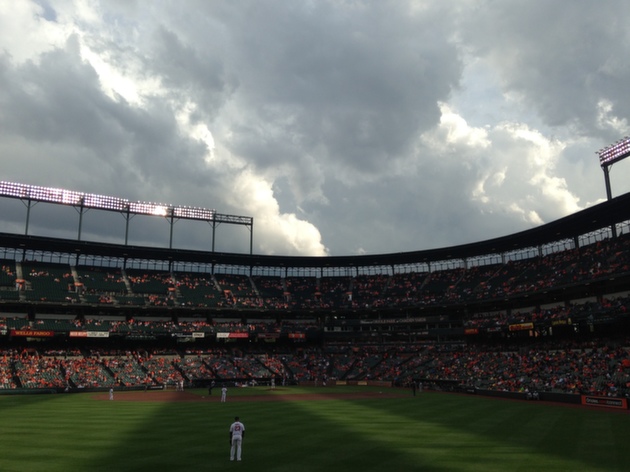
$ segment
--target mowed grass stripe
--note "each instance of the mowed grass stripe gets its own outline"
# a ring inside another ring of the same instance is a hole
[[[547,470],[624,470],[628,454],[619,455],[624,451],[623,438],[609,424],[611,419],[615,425],[627,427],[627,417],[616,412],[579,410],[560,406],[550,406],[533,403],[516,403],[484,398],[436,395],[427,394],[419,397],[416,403],[407,404],[405,400],[385,403],[378,406],[373,402],[364,403],[375,412],[360,411],[352,415],[352,408],[345,409],[349,423],[356,424],[359,431],[375,437],[380,430],[395,429],[401,437],[390,435],[389,439],[403,445],[405,437],[412,437],[429,448],[415,447],[427,467],[444,466],[456,470],[532,470],[532,457],[536,457],[539,466]],[[590,447],[592,441],[586,440],[585,447],[576,453],[576,445],[580,444],[577,435],[581,430],[589,430],[592,423],[602,425],[610,434]],[[378,420],[386,409],[398,416],[384,421]],[[548,427],[556,431],[553,439],[544,436]],[[435,402],[423,400],[437,400],[442,408],[433,408]],[[444,405],[451,405],[448,409],[452,414],[445,414]],[[369,418],[370,422],[362,422],[361,418]],[[618,434],[613,440],[611,434]]]
[[[31,397],[13,397],[0,399],[1,404],[5,400],[10,400],[11,408],[4,408],[2,412],[4,419],[0,428],[4,451],[7,451],[0,460],[0,470],[31,471],[80,470],[85,459],[98,451],[107,450],[112,451],[119,447],[121,438],[150,416],[154,410],[161,408],[160,404],[146,404],[136,406],[103,402],[96,402],[83,395],[42,396],[43,401],[32,401]]]
[[[263,416],[255,416],[265,422],[272,431],[259,437],[256,431],[247,446],[255,450],[247,455],[254,455],[257,459],[262,453],[274,471],[288,471],[292,470],[307,471],[380,470],[384,467],[392,467],[390,449],[368,438],[359,439],[348,427],[348,416],[342,414],[349,402],[341,400],[329,400],[323,401],[282,403],[265,412]],[[330,411],[330,415],[317,415],[318,407],[314,410],[304,407],[317,404],[323,411]],[[278,412],[280,407],[280,416],[275,416]]]
[[[532,453],[527,448],[490,440],[481,436],[466,432],[460,428],[440,425],[424,420],[419,401],[404,399],[393,404],[387,401],[358,401],[340,406],[340,411],[335,411],[331,409],[319,410],[316,404],[301,405],[312,411],[330,418],[343,417],[345,427],[351,430],[350,436],[357,438],[357,442],[370,441],[378,441],[383,449],[387,451],[387,462],[395,471],[402,467],[423,470],[506,470],[506,467],[515,470],[513,466],[520,463]]]
[[[626,413],[614,412],[606,410],[594,411],[562,405],[548,405],[535,402],[516,402],[469,396],[430,394],[424,398],[429,399],[437,397],[439,403],[447,402],[470,413],[468,419],[462,420],[461,415],[431,415],[431,420],[440,423],[448,423],[450,427],[457,427],[452,418],[458,418],[461,422],[459,427],[479,436],[486,437],[513,447],[523,447],[530,451],[534,461],[530,458],[520,470],[532,470],[528,467],[537,462],[543,470],[627,470],[626,464],[629,456],[620,437],[613,438],[609,436],[595,445],[589,436],[594,428],[602,428],[613,431],[617,426],[628,432],[628,417]]]
[[[563,405],[550,405],[533,402],[515,402],[474,396],[444,395],[432,393],[422,398],[430,402],[436,401],[443,406],[448,405],[466,412],[467,418],[462,417],[463,413],[450,415],[446,414],[434,415],[432,405],[427,405],[427,418],[437,423],[446,424],[450,427],[463,429],[475,435],[492,439],[496,442],[517,447],[526,447],[536,460],[529,459],[527,464],[539,463],[543,470],[627,470],[628,452],[623,443],[623,437],[614,432],[620,429],[628,432],[628,412],[616,412],[608,410],[595,411]],[[611,432],[602,440],[592,441],[593,429],[602,428]],[[521,470],[531,470],[526,466],[522,466]]]
[[[228,428],[235,415],[241,416],[247,428],[243,460],[237,470],[276,471],[342,471],[425,470],[448,471],[549,470],[626,470],[630,457],[624,443],[630,431],[628,414],[542,405],[534,402],[513,402],[470,396],[424,393],[417,396],[394,399],[273,402],[230,402],[222,404],[217,401],[194,403],[152,403],[95,401],[87,394],[0,397],[0,439],[3,445],[0,466],[2,472],[57,471],[141,471],[236,470],[229,461]],[[250,389],[230,389],[234,397]],[[278,394],[261,389],[260,395]]]

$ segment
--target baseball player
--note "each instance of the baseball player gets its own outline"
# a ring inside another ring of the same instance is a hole
[[[223,386],[221,390],[221,402],[226,402],[227,392],[227,387]]]
[[[242,441],[244,437],[245,433],[245,426],[240,421],[237,415],[234,422],[230,427],[229,431],[230,437],[230,460],[234,461],[236,455],[236,461],[241,461]]]

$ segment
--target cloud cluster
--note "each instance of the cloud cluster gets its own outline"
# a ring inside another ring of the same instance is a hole
[[[399,252],[465,243],[505,235],[556,219],[606,198],[595,151],[628,133],[629,100],[624,86],[630,76],[626,22],[630,9],[622,0],[577,1],[567,5],[554,2],[476,2],[358,1],[278,2],[272,0],[163,2],[47,0],[12,2],[0,0],[0,145],[3,180],[70,189],[138,200],[214,208],[221,213],[254,216],[254,252],[263,254],[328,255]],[[33,232],[75,237],[75,214],[40,210],[33,218]],[[208,235],[202,230],[186,228],[177,239],[185,247],[206,248]],[[15,229],[24,217],[19,205],[4,204],[3,232]],[[154,223],[142,223],[133,228],[135,240],[156,245]],[[217,251],[247,252],[247,237],[223,238]],[[615,194],[628,191],[625,162],[612,171]],[[86,238],[113,239],[109,226],[93,219]]]

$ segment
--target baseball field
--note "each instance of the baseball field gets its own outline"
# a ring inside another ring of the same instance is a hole
[[[277,388],[229,388],[227,402],[221,404],[219,391],[194,390],[183,392],[117,392],[111,402],[106,394],[92,393],[0,396],[0,472],[16,472],[233,471],[379,471],[626,471],[630,462],[630,414],[626,411],[597,410],[580,407],[429,392],[412,395],[411,391],[365,387]],[[229,426],[237,414],[246,427],[242,462],[229,462]]]

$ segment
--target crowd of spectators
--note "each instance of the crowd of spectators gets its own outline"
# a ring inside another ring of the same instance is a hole
[[[61,367],[61,360],[54,357],[46,357],[35,354],[33,355],[15,357],[14,362],[15,372],[21,384],[24,388],[55,388],[64,387],[66,383]]]
[[[66,387],[72,386],[78,389],[103,387],[108,388],[117,386],[113,373],[107,369],[102,360],[97,356],[74,356],[74,357],[63,360],[62,364],[65,371],[67,384]]]
[[[483,390],[515,392],[548,392],[597,395],[602,396],[628,396],[630,392],[630,355],[628,350],[629,342],[625,339],[620,341],[610,342],[568,342],[558,346],[546,345],[510,351],[500,350],[489,346],[472,348],[463,346],[458,349],[442,351],[435,349],[425,356],[424,360],[406,371],[405,375],[429,381],[454,381],[461,385]]]
[[[23,290],[29,287],[24,300],[57,301],[67,299],[73,303],[136,305],[163,307],[173,306],[287,310],[318,310],[421,306],[489,299],[498,299],[550,288],[582,283],[630,271],[630,236],[624,235],[612,240],[602,240],[576,249],[572,247],[543,255],[493,264],[388,274],[345,276],[289,276],[285,277],[153,271],[148,270],[111,268],[74,268],[60,264],[6,262],[2,267],[0,280],[13,280],[17,271],[25,270],[26,284],[21,286]],[[29,290],[37,288],[42,292],[31,296]]]
[[[182,360],[180,356],[172,356],[168,355],[164,356],[149,354],[145,359],[140,359],[139,362],[146,371],[149,377],[155,382],[162,385],[171,386],[176,386],[185,380],[181,367]]]
[[[76,351],[61,351],[7,350],[0,353],[0,388],[78,388],[124,386],[128,387],[167,386],[214,380],[266,381],[273,379],[293,382],[310,381],[325,383],[330,380],[380,380],[400,384],[412,380],[432,383],[447,382],[482,390],[513,392],[549,392],[598,395],[615,397],[630,395],[630,338],[611,340],[544,342],[527,346],[450,344],[446,345],[423,344],[355,347],[346,345],[292,349],[285,348],[284,352],[246,352],[236,349],[219,348],[197,351],[176,352],[172,350],[148,352],[144,350],[122,351],[95,350],[82,354]]]
[[[504,311],[488,313],[475,313],[462,322],[465,328],[475,327],[480,328],[505,327],[514,324],[531,322],[536,326],[540,325],[544,326],[558,324],[569,324],[585,318],[589,323],[594,323],[603,318],[614,317],[625,317],[630,307],[630,296],[619,296],[617,297],[604,297],[600,299],[578,303],[560,303],[554,306],[548,306],[544,308],[531,308],[527,310],[514,310],[508,313]]]

